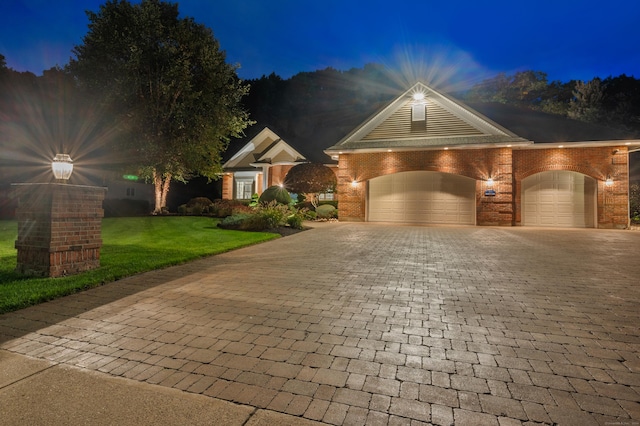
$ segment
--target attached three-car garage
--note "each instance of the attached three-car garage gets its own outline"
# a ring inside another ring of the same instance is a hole
[[[476,198],[476,180],[467,177],[445,173],[429,171],[412,171],[397,173],[374,178],[369,181],[368,202],[368,215],[367,220],[373,222],[394,222],[424,224],[454,224],[475,225]]]

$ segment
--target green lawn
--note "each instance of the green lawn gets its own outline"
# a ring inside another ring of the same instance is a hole
[[[0,313],[9,312],[106,283],[138,273],[181,263],[198,258],[277,238],[278,234],[224,230],[216,227],[217,219],[202,217],[179,217],[108,218],[103,220],[102,228],[103,246],[101,252],[101,268],[70,277],[52,278],[29,278],[16,273],[17,252],[14,246],[17,235],[17,221],[0,221]]]

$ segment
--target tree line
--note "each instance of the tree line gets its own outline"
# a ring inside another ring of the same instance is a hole
[[[578,120],[625,128],[629,130],[640,131],[640,80],[624,74],[615,77],[611,76],[604,78],[596,77],[589,81],[572,80],[567,82],[555,81],[548,81],[547,74],[541,71],[523,71],[510,75],[503,73],[475,85],[463,95],[463,100],[479,102],[496,102],[521,106]]]

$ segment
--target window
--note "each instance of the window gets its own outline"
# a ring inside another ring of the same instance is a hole
[[[126,188],[126,196],[129,197],[134,197],[135,195],[135,188],[134,188],[128,187],[130,188]]]
[[[332,192],[328,192],[326,193],[320,193],[318,196],[318,200],[321,201],[333,201],[334,199],[334,193]]]
[[[253,194],[253,180],[236,180],[236,199],[251,199]]]

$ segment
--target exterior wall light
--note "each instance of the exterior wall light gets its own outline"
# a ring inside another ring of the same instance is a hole
[[[69,155],[65,154],[56,154],[52,162],[52,169],[54,176],[57,180],[61,180],[65,181],[69,179],[72,173],[73,169],[73,163]]]
[[[352,188],[353,187],[356,187],[358,185],[358,181],[357,180],[353,180],[351,183]]]
[[[412,96],[414,100],[420,102],[418,101],[423,101],[425,97],[425,94],[422,92],[418,92],[414,93],[413,96]]]
[[[612,184],[614,183],[612,178],[611,177],[607,177],[607,179],[605,181],[605,185],[610,187],[610,186],[614,185]]]
[[[487,186],[491,187],[492,186],[494,185],[494,180],[490,177],[489,177],[486,182]]]

